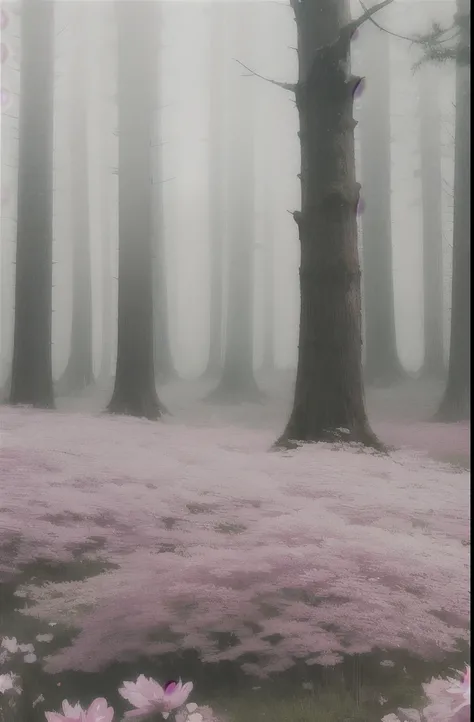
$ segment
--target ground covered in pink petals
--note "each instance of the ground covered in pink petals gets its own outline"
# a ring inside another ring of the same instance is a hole
[[[68,561],[77,558],[101,558],[117,567],[80,582],[55,583],[25,590],[33,601],[27,613],[52,621],[75,625],[81,630],[73,645],[47,660],[50,671],[68,668],[95,671],[113,660],[190,648],[198,649],[203,660],[237,659],[250,652],[255,658],[242,657],[249,672],[272,672],[290,667],[294,658],[307,658],[310,663],[332,664],[341,654],[402,647],[425,656],[453,648],[457,638],[466,636],[469,611],[469,473],[439,464],[421,452],[404,450],[385,456],[363,451],[318,445],[283,453],[269,453],[275,432],[218,426],[189,427],[173,422],[156,423],[126,418],[0,408],[0,580],[13,576],[21,565],[40,557]],[[217,632],[231,633],[231,645],[218,645]]]

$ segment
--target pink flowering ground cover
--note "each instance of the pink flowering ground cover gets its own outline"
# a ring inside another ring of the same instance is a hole
[[[196,648],[205,662],[239,658],[251,652],[257,661],[244,665],[249,672],[265,674],[290,668],[295,658],[305,658],[309,663],[334,664],[342,654],[368,651],[375,647],[407,649],[425,656],[453,649],[458,638],[467,638],[469,607],[469,473],[438,464],[420,452],[404,450],[385,456],[318,444],[287,453],[268,453],[274,432],[233,427],[188,427],[175,422],[155,423],[135,419],[2,408],[0,412],[0,545],[0,580],[12,577],[21,565],[40,557],[58,560],[99,557],[117,566],[102,574],[77,582],[54,583],[24,589],[31,601],[25,613],[80,628],[73,645],[47,658],[47,669],[99,670],[110,661]],[[233,633],[234,645],[221,649],[214,632]]]

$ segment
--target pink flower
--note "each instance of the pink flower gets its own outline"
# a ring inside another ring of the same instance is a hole
[[[153,679],[140,675],[136,682],[124,682],[123,687],[119,689],[119,693],[123,698],[128,700],[136,709],[126,713],[125,718],[145,718],[153,714],[161,713],[166,720],[170,711],[178,708],[183,705],[186,701],[193,688],[193,682],[188,682],[183,685],[182,680],[169,682],[163,687]]]
[[[114,714],[113,707],[108,707],[106,699],[101,698],[96,698],[86,711],[78,704],[73,707],[65,699],[62,704],[63,713],[47,712],[45,714],[47,722],[112,722]]]
[[[453,685],[447,691],[451,694],[459,696],[462,696],[463,700],[453,711],[453,715],[457,714],[461,710],[465,708],[470,708],[470,666],[466,665],[465,671],[461,681],[455,681]]]

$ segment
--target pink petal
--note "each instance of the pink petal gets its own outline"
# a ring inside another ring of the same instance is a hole
[[[108,707],[107,699],[101,698],[97,698],[92,702],[84,716],[84,722],[112,722],[114,711],[112,707]]]

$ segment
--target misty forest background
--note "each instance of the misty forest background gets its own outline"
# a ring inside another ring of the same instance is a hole
[[[453,1],[385,2],[375,15],[354,1],[352,16],[366,19],[350,26],[344,2],[243,3],[21,2],[2,5],[1,230],[1,387],[4,401],[51,409],[58,398],[98,392],[108,410],[156,419],[167,411],[155,389],[173,380],[205,378],[209,403],[266,402],[259,378],[298,367],[293,411],[281,442],[336,437],[344,428],[350,438],[377,445],[364,412],[363,387],[397,387],[409,378],[435,380],[437,420],[465,420],[469,413],[470,282],[469,71],[465,64],[427,62],[414,70],[427,45],[410,41],[431,31],[434,22],[449,28],[457,8]],[[469,17],[469,7],[459,0],[457,13]],[[359,295],[359,254],[362,273],[362,304]]]

